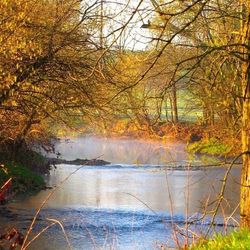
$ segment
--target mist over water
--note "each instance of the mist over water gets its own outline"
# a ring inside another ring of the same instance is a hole
[[[117,139],[102,138],[92,137],[84,137],[82,138],[75,138],[68,141],[63,140],[58,144],[56,146],[56,150],[61,153],[61,158],[69,160],[73,160],[77,158],[83,158],[94,159],[99,157],[114,164],[146,164],[163,165],[171,162],[179,161],[183,161],[188,159],[188,155],[185,149],[185,143],[171,143],[149,142],[141,140]]]

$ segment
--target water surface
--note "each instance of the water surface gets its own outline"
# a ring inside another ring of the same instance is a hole
[[[206,208],[210,211],[214,205],[208,205],[218,198],[226,168],[210,168],[194,171],[186,170],[168,170],[163,167],[171,163],[182,164],[188,162],[188,156],[184,150],[185,144],[171,144],[149,143],[140,141],[120,140],[110,140],[90,137],[77,139],[71,143],[62,142],[56,146],[63,158],[69,159],[82,158],[95,158],[102,155],[102,159],[112,162],[107,166],[86,166],[82,167],[62,164],[53,169],[47,178],[48,186],[53,187],[60,185],[58,189],[47,203],[45,207],[41,212],[33,231],[34,235],[45,227],[52,218],[58,220],[63,224],[73,248],[74,249],[160,249],[161,243],[170,246],[175,246],[173,230],[177,226],[181,229],[185,229],[186,221],[192,221],[196,218],[200,218]],[[10,225],[14,225],[24,231],[29,227],[32,216],[51,190],[45,190],[34,196],[16,201],[9,205],[9,209],[16,215],[14,219],[3,218],[2,221]],[[223,204],[223,210],[219,210],[216,222],[219,224],[229,218],[238,205],[239,187],[236,182],[239,178],[239,169],[235,168],[231,173],[227,187]],[[41,250],[50,249],[68,249],[60,226],[54,226],[39,239],[29,248]],[[206,229],[211,218],[209,215],[195,225],[190,225],[190,229],[197,233]],[[75,171],[77,171],[67,180],[60,184],[66,178]],[[228,223],[232,225],[233,221],[229,219]],[[217,226],[218,231],[223,227]]]

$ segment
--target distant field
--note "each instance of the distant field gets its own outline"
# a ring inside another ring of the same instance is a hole
[[[179,118],[182,121],[191,121],[193,122],[198,120],[202,118],[203,114],[202,112],[202,108],[197,99],[196,101],[195,99],[189,91],[185,90],[179,90],[177,93],[178,110]]]
[[[197,120],[201,120],[203,115],[201,105],[200,105],[198,100],[195,100],[195,99],[189,91],[185,90],[180,90],[178,91],[177,92],[177,103],[179,120],[181,121],[192,122],[196,122]],[[171,108],[170,103],[168,100],[167,105],[168,116],[171,117]],[[166,116],[166,109],[162,109],[162,116],[163,120]]]

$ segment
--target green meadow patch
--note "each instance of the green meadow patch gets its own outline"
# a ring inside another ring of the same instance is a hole
[[[202,239],[199,243],[195,245],[190,247],[189,250],[246,250],[250,249],[250,232],[247,230],[243,230],[239,231],[235,231],[226,236],[219,234],[218,234],[212,239],[207,240],[209,241],[202,241]]]
[[[13,191],[17,193],[22,193],[32,191],[36,191],[41,189],[45,187],[45,183],[42,177],[39,175],[35,173],[23,165],[12,162],[7,162],[9,163],[4,164],[4,166],[7,171],[7,173],[2,169],[0,169],[0,185],[2,185],[8,178],[12,177],[13,179]]]
[[[232,149],[232,146],[227,145],[215,138],[212,138],[208,139],[204,139],[200,141],[195,142],[190,144],[188,144],[187,149],[189,153],[198,154],[204,154],[214,156],[224,156],[228,154],[229,154]]]

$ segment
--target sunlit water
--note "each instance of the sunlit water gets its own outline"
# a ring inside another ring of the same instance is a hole
[[[185,229],[185,222],[200,218],[206,205],[217,199],[226,168],[212,168],[194,171],[167,170],[163,167],[170,164],[187,164],[188,157],[182,144],[171,144],[149,143],[138,141],[101,139],[101,138],[87,138],[74,139],[71,143],[62,142],[57,145],[57,150],[62,154],[62,158],[70,159],[81,158],[95,158],[101,156],[101,158],[111,162],[109,166],[86,166],[58,165],[56,169],[53,169],[48,177],[48,186],[53,187],[60,185],[60,187],[47,202],[45,207],[41,212],[33,230],[32,237],[50,223],[52,219],[59,220],[63,225],[73,249],[159,249],[162,244],[169,246],[175,246],[176,242],[173,232],[173,224]],[[32,216],[51,190],[41,191],[41,192],[34,196],[13,202],[9,207],[13,214],[13,218],[1,218],[2,224],[16,227],[25,232],[30,225]],[[229,218],[237,206],[238,202],[239,188],[237,181],[239,177],[239,169],[233,169],[229,178],[225,195],[224,210],[219,210],[216,222],[220,224]],[[67,249],[67,244],[60,225],[56,225],[51,228],[31,245],[29,249],[45,250]],[[190,230],[198,233],[206,230],[211,217],[207,216],[201,221],[190,225]],[[233,219],[228,219],[228,225],[234,224]],[[64,179],[77,170],[74,174],[61,184]],[[222,227],[217,225],[217,229],[221,231]],[[207,210],[211,209],[213,205],[209,205]],[[180,241],[184,240],[179,236]]]

